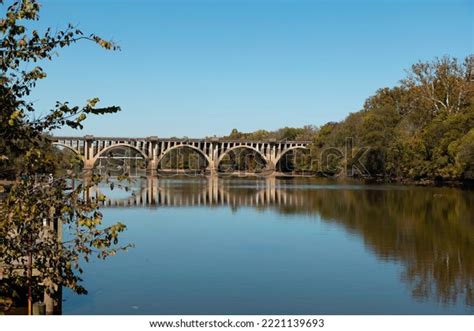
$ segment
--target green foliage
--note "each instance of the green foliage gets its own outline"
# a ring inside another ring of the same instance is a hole
[[[454,144],[455,151],[456,152],[452,153],[456,155],[456,161],[457,169],[463,178],[470,179],[474,179],[474,129],[471,129],[466,135],[459,139],[459,143]]]
[[[271,140],[281,141],[294,140],[304,140],[308,141],[312,140],[317,130],[316,126],[307,125],[302,128],[295,128],[287,127],[281,128],[275,131],[259,130],[249,133],[245,133],[238,131],[235,127],[228,136],[221,137],[225,140]]]
[[[120,111],[119,107],[94,108],[99,100],[93,97],[84,107],[72,107],[66,102],[57,102],[55,108],[43,117],[35,118],[30,115],[35,109],[32,102],[25,100],[39,81],[45,78],[46,74],[40,66],[33,66],[32,64],[53,59],[60,49],[71,45],[82,40],[92,41],[107,49],[119,49],[116,45],[93,34],[86,36],[79,30],[70,25],[64,30],[53,33],[49,28],[43,34],[35,30],[29,31],[27,27],[32,24],[27,22],[39,20],[39,10],[40,6],[37,1],[31,0],[16,1],[8,7],[4,17],[0,19],[0,130],[1,134],[0,147],[0,176],[12,175],[13,170],[24,171],[15,167],[15,159],[28,154],[30,159],[28,164],[40,163],[41,156],[36,153],[39,145],[45,144],[44,133],[65,126],[69,126],[73,128],[82,128],[82,124],[89,114],[105,114]]]
[[[100,258],[115,255],[118,249],[122,250],[128,247],[114,248],[113,245],[117,244],[118,234],[124,230],[125,226],[120,223],[101,229],[102,215],[98,209],[98,201],[85,199],[83,192],[86,187],[81,184],[70,190],[64,190],[68,185],[66,180],[62,178],[52,179],[47,176],[36,176],[23,179],[13,186],[8,195],[0,203],[0,235],[2,239],[0,247],[3,272],[8,278],[0,284],[0,292],[7,293],[16,286],[35,285],[47,282],[55,285],[46,288],[53,294],[61,286],[66,286],[78,293],[87,293],[86,289],[80,284],[82,270],[80,264],[81,260],[88,260],[91,254],[95,254]],[[68,234],[74,234],[69,238],[63,240],[60,234],[64,228]],[[34,270],[35,278],[28,277],[28,269]],[[32,264],[28,264],[28,256],[32,256]]]
[[[98,98],[89,99],[84,107],[72,106],[67,102],[59,102],[43,117],[33,117],[34,105],[26,99],[38,82],[46,77],[46,73],[36,64],[53,59],[59,49],[70,46],[81,40],[91,41],[106,49],[117,49],[116,45],[93,34],[87,36],[71,25],[54,33],[49,28],[43,33],[30,29],[39,18],[40,5],[34,0],[15,1],[3,11],[4,15],[0,20],[0,178],[16,179],[8,188],[0,187],[4,191],[0,204],[0,267],[2,274],[0,285],[0,297],[7,296],[0,301],[10,302],[17,289],[27,287],[34,291],[43,288],[53,296],[58,288],[67,287],[78,293],[86,293],[85,288],[80,283],[82,270],[79,262],[89,259],[91,253],[103,258],[116,254],[117,250],[128,248],[116,246],[119,234],[126,227],[119,223],[104,229],[101,225],[102,215],[98,209],[98,202],[85,198],[88,188],[98,182],[100,178],[93,177],[88,184],[72,185],[70,179],[75,173],[70,169],[65,169],[69,179],[59,176],[56,170],[63,165],[66,154],[53,148],[48,133],[52,130],[66,126],[80,130],[89,115],[111,114],[120,111],[119,106],[97,108]],[[63,228],[67,230],[68,240],[61,240],[60,233]],[[0,0],[0,7],[5,2]]]
[[[372,176],[383,176],[401,179],[407,178],[420,179],[472,179],[472,157],[473,142],[469,132],[474,128],[474,84],[470,77],[474,62],[471,56],[462,63],[453,58],[444,57],[431,62],[414,64],[400,85],[392,88],[384,88],[377,91],[375,95],[367,99],[361,111],[349,115],[344,121],[337,123],[329,123],[321,127],[315,136],[312,151],[313,158],[318,160],[323,150],[330,148],[344,149],[346,138],[351,138],[356,149],[366,147],[370,149],[363,155],[362,162]],[[343,167],[345,160],[341,158],[334,163],[332,167]]]

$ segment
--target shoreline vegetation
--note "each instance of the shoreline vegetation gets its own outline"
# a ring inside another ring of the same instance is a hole
[[[474,56],[470,55],[462,61],[448,56],[437,58],[429,62],[419,62],[411,66],[406,75],[397,86],[382,88],[366,100],[361,110],[350,114],[341,122],[330,122],[321,126],[307,125],[301,128],[286,127],[274,131],[262,130],[244,133],[235,128],[226,136],[205,138],[221,140],[312,141],[307,151],[295,150],[287,152],[276,167],[277,174],[293,175],[310,174],[310,176],[327,178],[350,177],[369,183],[377,182],[424,185],[472,186],[474,181]],[[70,151],[56,149],[48,138],[49,132],[45,130],[43,139],[37,148],[41,150],[42,158],[41,167],[35,169],[38,173],[79,172],[80,162]],[[0,179],[13,180],[21,175],[21,170],[27,167],[27,156],[5,138],[0,145],[3,151],[0,163]],[[254,150],[241,148],[224,160],[227,169],[243,173],[264,173],[265,163]],[[163,160],[163,168],[183,171],[202,170],[206,161],[193,150],[179,149],[170,153]]]
[[[313,142],[308,155],[295,165],[294,171],[314,171],[324,176],[332,176],[340,174],[340,170],[351,166],[351,160],[344,154],[349,139],[353,155],[361,153],[360,159],[364,172],[354,173],[355,177],[364,177],[370,181],[396,182],[406,184],[434,185],[443,183],[448,184],[472,184],[474,177],[474,56],[470,55],[462,62],[448,56],[437,58],[430,62],[418,62],[409,69],[405,78],[401,80],[399,85],[391,88],[382,88],[366,100],[362,110],[350,114],[341,122],[330,122],[319,127],[309,126],[302,128],[284,128],[273,132],[261,130],[245,134],[234,129],[226,139],[244,139],[309,140]]]
[[[310,174],[316,177],[348,177],[360,179],[364,182],[395,182],[403,184],[472,186],[474,179],[474,56],[470,55],[462,61],[448,56],[437,58],[430,62],[419,62],[411,66],[406,75],[396,87],[382,88],[366,100],[361,110],[350,114],[341,122],[330,122],[320,126],[307,125],[301,128],[286,127],[273,131],[261,130],[245,133],[234,128],[227,136],[205,137],[211,139],[284,141],[291,140],[312,141],[307,152],[296,150],[287,153],[276,170],[287,175]],[[71,156],[67,151],[59,151],[50,144],[46,143],[41,148],[45,157],[44,172],[49,173],[59,169],[77,169],[77,160],[69,167]],[[225,162],[235,165],[227,167],[238,171],[263,172],[265,164],[252,150],[240,149]],[[204,163],[192,150],[177,150],[165,158],[166,168],[185,170],[200,169]],[[7,142],[6,157],[0,163],[0,178],[9,179],[17,178],[19,174],[17,170],[22,168],[22,155],[16,155]]]

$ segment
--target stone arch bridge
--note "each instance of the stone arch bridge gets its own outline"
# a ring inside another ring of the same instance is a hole
[[[96,162],[108,152],[116,148],[129,148],[138,152],[145,160],[147,164],[147,175],[155,175],[160,162],[170,151],[181,148],[189,148],[200,154],[207,162],[206,169],[209,173],[213,174],[218,172],[220,162],[232,151],[242,148],[253,151],[260,156],[265,163],[265,174],[271,174],[275,172],[279,160],[287,153],[295,149],[306,150],[311,141],[278,141],[274,140],[262,141],[229,140],[215,139],[184,139],[149,137],[145,138],[110,137],[97,137],[88,135],[83,137],[74,137],[58,136],[52,137],[53,145],[62,146],[71,150],[80,156],[84,164],[84,170],[89,171],[93,169]]]

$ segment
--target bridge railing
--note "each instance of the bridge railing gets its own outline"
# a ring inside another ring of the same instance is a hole
[[[309,144],[312,142],[308,140],[278,140],[274,139],[262,140],[235,139],[219,138],[178,138],[170,137],[172,138],[150,137],[117,137],[109,136],[111,137],[99,136],[51,136],[52,141],[67,140],[90,140],[125,141],[159,141],[186,142],[200,142],[213,143],[211,142],[220,143],[265,143],[274,143],[279,144],[283,143],[288,144]]]

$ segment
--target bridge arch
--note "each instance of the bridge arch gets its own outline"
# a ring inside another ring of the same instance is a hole
[[[52,145],[54,146],[58,146],[66,148],[71,151],[75,153],[81,160],[84,160],[84,157],[79,151],[72,147],[62,143],[57,142],[53,142]]]
[[[157,167],[166,155],[173,150],[183,148],[189,148],[195,151],[199,154],[204,157],[207,162],[208,167],[209,166],[211,165],[211,161],[209,157],[200,149],[198,147],[186,144],[182,144],[180,145],[176,145],[165,150],[163,154],[159,156],[156,162],[156,167]]]
[[[217,160],[216,164],[215,165],[216,169],[219,169],[219,167],[224,157],[230,153],[231,152],[238,149],[249,149],[255,151],[261,158],[265,163],[265,166],[269,166],[271,161],[267,159],[263,153],[256,148],[252,146],[244,145],[237,145],[225,150],[220,156]]]
[[[92,159],[92,165],[94,165],[101,156],[109,151],[119,147],[124,147],[129,148],[138,152],[142,155],[145,161],[148,163],[149,159],[145,152],[134,146],[130,144],[124,143],[118,143],[106,147],[98,152],[96,156]]]
[[[289,152],[297,150],[309,151],[309,148],[305,146],[294,146],[286,149],[277,156],[275,160],[275,168],[279,169],[278,168],[278,162],[280,162],[283,157]]]
[[[293,150],[298,150],[298,149],[302,150],[309,151],[309,148],[308,148],[304,146],[294,146],[286,149],[276,157],[275,162],[275,166],[276,166],[283,156],[287,154],[289,152]]]

